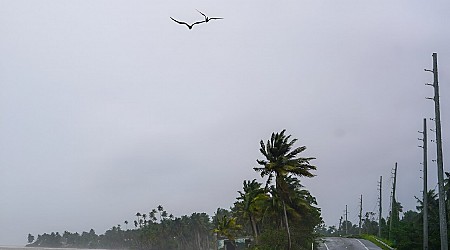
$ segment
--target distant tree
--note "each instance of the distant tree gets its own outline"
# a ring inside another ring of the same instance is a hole
[[[358,234],[358,228],[356,224],[354,224],[350,221],[345,221],[345,219],[342,223],[342,233],[343,231],[344,235],[347,230],[347,235]]]
[[[375,219],[375,213],[373,212],[366,212],[363,219],[362,220],[363,224],[362,225],[362,230],[364,234],[377,235],[378,229],[378,223]]]
[[[332,236],[336,235],[337,231],[338,231],[336,227],[337,226],[331,225],[333,226],[328,226],[328,228],[326,232],[327,232],[327,235]]]
[[[161,215],[163,220],[166,219],[167,219],[168,215],[167,211],[162,211]]]
[[[439,202],[438,195],[434,190],[430,190],[427,192],[428,214],[429,238],[429,249],[440,249],[440,244],[439,209]],[[416,207],[420,215],[423,219],[423,207],[424,205],[422,200],[416,197],[418,204]],[[423,221],[421,218],[418,222],[420,227],[423,228]]]
[[[142,214],[139,212],[137,212],[135,216],[137,217],[137,221],[136,219],[138,225],[141,227],[142,225],[142,219],[141,218]]]
[[[160,221],[162,221],[162,213],[164,210],[164,209],[162,205],[158,205],[157,207],[158,213],[159,211]]]
[[[157,211],[156,209],[152,209],[152,210],[149,214],[152,221],[155,222],[157,221],[156,215]]]
[[[147,223],[146,217],[147,219],[146,215],[147,216],[144,212],[142,215],[143,220],[142,218],[143,222],[143,225],[146,225]]]
[[[196,249],[209,249],[208,243],[209,245],[208,239],[203,239],[202,235],[204,236],[208,236],[211,231],[212,228],[210,226],[210,220],[209,216],[205,213],[193,213],[190,217],[191,224],[193,233],[194,233],[194,237],[196,244]]]
[[[35,237],[33,235],[29,234],[28,233],[28,237],[27,240],[28,238],[28,243],[31,244],[35,239]]]

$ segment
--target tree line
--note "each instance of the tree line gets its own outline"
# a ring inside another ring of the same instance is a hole
[[[306,146],[294,147],[298,139],[293,139],[283,131],[277,133],[273,133],[267,142],[260,141],[260,151],[263,157],[257,160],[258,166],[253,169],[266,179],[265,183],[261,183],[255,180],[244,180],[242,190],[238,191],[238,195],[235,202],[228,209],[218,208],[212,217],[205,213],[195,213],[178,217],[168,214],[161,204],[147,213],[139,212],[135,214],[135,219],[128,230],[129,221],[124,221],[125,231],[121,225],[114,226],[103,234],[97,235],[92,228],[89,232],[77,233],[65,232],[61,234],[57,232],[47,233],[38,236],[28,235],[29,246],[38,247],[97,248],[122,249],[187,249],[205,250],[214,249],[256,249],[260,250],[279,249],[310,249],[312,243],[316,241],[318,235],[315,231],[316,227],[322,223],[321,212],[316,200],[301,183],[300,178],[305,177],[309,178],[314,177],[313,171],[317,168],[309,163],[316,158],[310,157],[302,157],[298,155],[306,150]]]

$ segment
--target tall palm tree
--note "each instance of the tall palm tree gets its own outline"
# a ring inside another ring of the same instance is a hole
[[[266,189],[271,183],[275,177],[275,188],[282,199],[283,208],[283,212],[288,239],[288,249],[291,249],[291,238],[286,208],[286,202],[289,198],[288,194],[289,192],[285,178],[289,176],[304,177],[311,177],[315,176],[310,171],[317,168],[309,163],[309,162],[315,158],[310,157],[306,158],[296,156],[306,150],[305,146],[298,147],[292,150],[292,148],[297,139],[290,140],[291,135],[285,135],[285,130],[283,130],[279,133],[272,133],[270,140],[268,140],[266,145],[262,139],[260,142],[260,151],[266,159],[262,160],[257,160],[257,163],[263,167],[255,167],[254,170],[261,173],[261,177],[269,176],[266,183]]]

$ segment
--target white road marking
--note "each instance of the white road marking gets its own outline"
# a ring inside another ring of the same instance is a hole
[[[330,250],[326,244],[325,242],[324,244],[327,250]]]
[[[364,246],[365,249],[368,250],[370,249],[368,248],[358,239],[355,239],[363,246]]]

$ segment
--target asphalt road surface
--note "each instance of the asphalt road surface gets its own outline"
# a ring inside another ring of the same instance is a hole
[[[323,238],[323,242],[319,245],[318,249],[321,250],[376,250],[380,250],[381,248],[377,246],[373,243],[369,241],[362,239],[347,238],[333,237],[326,237],[328,238]]]

